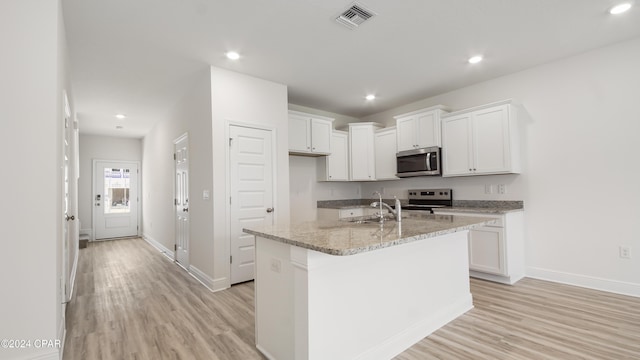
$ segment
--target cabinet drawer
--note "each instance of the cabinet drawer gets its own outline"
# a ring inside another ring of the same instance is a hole
[[[354,208],[352,209],[341,209],[339,212],[339,218],[346,218],[351,217],[364,216],[364,209],[362,208]]]

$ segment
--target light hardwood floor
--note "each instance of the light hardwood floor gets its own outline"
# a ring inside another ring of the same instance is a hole
[[[222,292],[212,293],[141,239],[92,242],[80,254],[75,293],[67,311],[67,332],[64,359],[265,359],[254,347],[253,283],[244,283]],[[446,359],[640,359],[640,299],[525,278],[513,287],[472,279],[471,284],[475,308],[418,343],[396,358],[405,360]]]

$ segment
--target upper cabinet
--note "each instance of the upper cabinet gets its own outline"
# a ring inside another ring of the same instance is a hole
[[[376,180],[375,161],[375,131],[383,127],[381,124],[368,122],[370,123],[349,123],[349,134],[350,178],[351,181],[369,181]]]
[[[440,105],[428,108],[401,115],[395,116],[397,132],[397,152],[434,146],[441,147],[441,117],[447,113],[444,106]]]
[[[318,156],[327,155],[331,153],[331,143],[332,123],[333,119],[320,116],[294,111],[289,111],[289,153],[297,155]]]
[[[375,158],[375,176],[376,180],[395,180],[400,179],[396,176],[397,170],[397,157],[396,159],[397,140],[396,127],[390,127],[382,129],[376,131],[374,136]]]
[[[331,153],[329,156],[317,158],[317,167],[318,181],[349,181],[348,138],[348,133],[343,131],[333,131],[331,137]]]
[[[517,115],[517,107],[508,100],[456,112],[443,116],[442,125],[442,150],[443,176],[460,176],[520,173],[520,148]]]

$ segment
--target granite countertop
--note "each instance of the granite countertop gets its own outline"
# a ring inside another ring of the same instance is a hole
[[[352,255],[430,238],[465,230],[488,224],[494,223],[496,219],[455,215],[438,215],[412,212],[403,214],[402,222],[398,223],[394,220],[388,220],[382,225],[376,222],[370,223],[356,223],[345,220],[322,222],[309,222],[292,225],[280,225],[257,228],[244,228],[244,232],[284,243],[333,255]],[[361,220],[368,217],[352,218],[349,220]]]
[[[523,201],[498,201],[476,200],[453,200],[453,207],[437,208],[433,208],[434,212],[447,212],[470,213],[503,214],[516,211],[522,211],[524,207]],[[351,199],[347,200],[337,200],[317,201],[317,208],[346,209],[357,208],[361,207],[366,208],[370,207],[371,202],[376,201],[375,199]],[[384,199],[385,202],[392,206],[394,200]],[[403,205],[407,203],[407,200],[401,200]]]

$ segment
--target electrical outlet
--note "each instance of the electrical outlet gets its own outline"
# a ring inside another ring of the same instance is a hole
[[[485,185],[485,194],[493,194],[493,186],[489,184]]]
[[[619,257],[623,259],[629,259],[631,258],[630,249],[629,247],[621,246],[619,248]]]
[[[507,190],[506,185],[504,184],[499,184],[497,185],[498,193],[501,194],[506,194]]]

